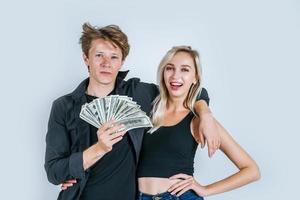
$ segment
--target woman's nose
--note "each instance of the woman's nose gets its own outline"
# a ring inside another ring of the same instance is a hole
[[[175,79],[176,79],[180,77],[180,71],[176,69],[175,69],[172,74],[171,77]]]

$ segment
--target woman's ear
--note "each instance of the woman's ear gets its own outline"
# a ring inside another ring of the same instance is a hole
[[[197,84],[197,80],[195,79],[193,82],[194,86],[195,85]]]

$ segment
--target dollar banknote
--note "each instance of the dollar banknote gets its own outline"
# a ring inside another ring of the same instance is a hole
[[[135,101],[133,101],[131,97],[120,95],[112,95],[102,98],[95,98],[92,102],[84,104],[81,109],[80,116],[81,119],[94,126],[99,129],[104,123],[113,119],[114,119],[116,124],[123,124],[126,131],[138,128],[153,127],[150,118],[146,114]]]

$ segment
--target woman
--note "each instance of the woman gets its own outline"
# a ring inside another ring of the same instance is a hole
[[[193,174],[193,164],[199,136],[193,133],[198,133],[197,129],[200,119],[196,117],[192,108],[197,95],[201,89],[201,78],[198,52],[186,46],[178,46],[170,49],[162,60],[158,69],[158,80],[160,88],[160,94],[155,101],[152,114],[152,120],[154,127],[149,131],[153,134],[146,134],[144,137],[142,150],[137,173],[140,194],[138,199],[143,200],[158,199],[162,200],[167,199],[203,199],[203,197],[228,191],[259,179],[260,173],[255,161],[239,146],[222,126],[217,122],[218,131],[221,137],[221,143],[220,150],[239,168],[238,172],[220,181],[204,186],[194,179]]]

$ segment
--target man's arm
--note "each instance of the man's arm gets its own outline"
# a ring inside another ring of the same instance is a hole
[[[56,185],[71,179],[82,179],[85,175],[85,171],[93,165],[107,153],[112,150],[112,146],[116,143],[122,140],[125,131],[118,131],[125,127],[121,125],[112,126],[114,122],[112,121],[105,123],[97,132],[98,142],[85,150],[84,152],[80,152],[72,153],[71,150],[70,140],[70,136],[65,126],[64,111],[65,106],[60,102],[55,102],[52,107],[48,125],[48,130],[46,138],[46,146],[45,167],[47,174],[48,180],[52,183]]]
[[[65,106],[62,99],[59,99],[54,102],[52,106],[51,113],[49,118],[47,135],[46,136],[46,146],[45,163],[44,165],[47,175],[49,181],[54,184],[57,185],[66,180],[73,179],[80,179],[84,178],[85,174],[83,167],[83,161],[82,152],[71,153],[71,139],[65,125]]]
[[[122,140],[124,135],[127,131],[118,131],[124,129],[124,125],[115,125],[114,127],[114,121],[112,120],[110,121],[105,123],[99,128],[97,132],[98,142],[87,149],[83,152],[83,167],[85,171],[93,165],[107,153],[112,150],[114,144]]]
[[[209,102],[209,97],[207,92],[205,88],[203,88],[201,92],[200,97],[198,96],[197,100],[194,106],[195,111],[198,115],[200,119],[199,128],[200,134],[199,132],[199,137],[202,149],[205,145],[205,144],[207,140],[208,148],[208,154],[210,158],[216,151],[220,146],[220,136],[218,132],[214,117],[213,116],[211,111],[208,106]]]

